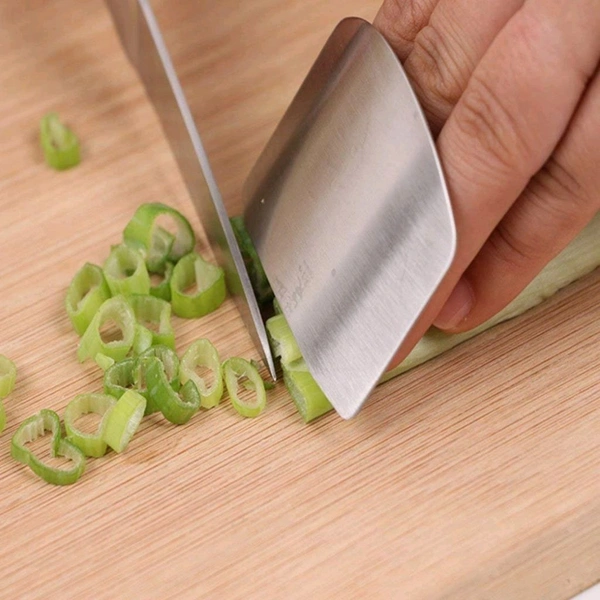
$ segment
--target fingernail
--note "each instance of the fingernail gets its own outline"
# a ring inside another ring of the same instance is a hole
[[[440,329],[453,329],[462,323],[470,313],[474,303],[474,295],[470,284],[464,279],[460,279],[438,315],[434,321],[434,325]]]

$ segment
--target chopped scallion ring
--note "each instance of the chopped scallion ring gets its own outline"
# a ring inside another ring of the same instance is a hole
[[[166,262],[163,272],[156,274],[156,273],[151,276],[151,280],[150,295],[161,299],[170,302],[171,298],[171,293],[170,284],[174,266],[172,262]],[[153,280],[158,277],[161,280],[155,283]]]
[[[127,447],[131,439],[137,430],[144,415],[146,404],[146,399],[140,394],[132,390],[127,390],[119,399],[114,406],[107,414],[103,424],[102,433],[102,438],[106,444],[118,453],[123,452]]]
[[[79,142],[77,137],[72,130],[62,123],[56,113],[48,113],[40,120],[40,142],[44,155],[46,163],[53,168],[59,170],[63,170],[77,165],[80,161],[80,151]]]
[[[104,373],[104,393],[118,399],[129,389],[133,389],[139,393],[141,392],[137,388],[135,371],[138,361],[134,358],[127,358],[123,360],[112,364]]]
[[[190,380],[196,385],[201,398],[201,406],[205,408],[211,408],[219,404],[224,391],[222,368],[219,356],[215,347],[208,339],[202,338],[192,343],[181,358],[179,370],[182,385]],[[208,371],[208,375],[212,380],[212,384],[208,384],[206,378],[197,373],[197,367]]]
[[[139,355],[152,346],[153,339],[153,335],[151,331],[145,327],[136,322],[135,329],[134,341],[132,347],[134,355]]]
[[[195,236],[189,221],[177,210],[161,203],[147,203],[139,206],[130,222],[126,226],[123,234],[125,243],[142,250],[146,257],[146,263],[150,272],[162,273],[167,261],[175,262],[193,250],[195,243]],[[174,226],[175,233],[171,233],[167,228],[169,225]]]
[[[171,302],[174,314],[184,318],[195,318],[203,316],[213,311],[221,305],[226,295],[226,289],[223,269],[206,261],[196,253],[192,252],[181,258],[175,266],[171,280]]]
[[[16,366],[12,361],[5,356],[0,354],[0,401],[6,397],[12,392],[16,379]]]
[[[68,289],[65,302],[67,313],[76,332],[80,337],[84,333],[96,312],[103,302],[112,296],[102,270],[99,266],[87,262],[75,275]]]
[[[307,423],[320,416],[332,410],[332,406],[323,392],[307,369],[303,370],[299,368],[298,360],[295,364],[296,368],[290,369],[283,367],[284,382],[303,420]]]
[[[127,297],[127,300],[132,307],[138,324],[151,333],[150,343],[146,347],[136,351],[140,353],[151,345],[163,345],[173,349],[175,348],[175,336],[171,320],[171,305],[166,301],[151,295],[134,294]]]
[[[126,295],[133,294],[149,294],[150,288],[150,277],[142,254],[133,248],[124,244],[120,244],[112,248],[110,253],[103,266],[104,275],[111,292],[114,295],[122,294]]]
[[[282,365],[287,365],[301,358],[302,355],[287,321],[283,314],[277,314],[267,320],[266,327],[272,347],[273,353],[276,357],[280,357]]]
[[[134,311],[124,297],[116,296],[105,301],[97,311],[81,339],[77,353],[80,363],[89,358],[95,359],[98,354],[104,355],[116,361],[123,360],[131,349],[134,340],[136,323]],[[102,329],[111,324],[117,327],[116,339],[105,341],[103,337]]]
[[[165,375],[169,385],[174,392],[178,392],[180,388],[180,379],[179,374],[180,362],[178,357],[174,351],[166,346],[162,345],[156,345],[148,349],[139,356],[134,371],[135,383],[138,391],[147,399],[146,414],[150,414],[161,410],[155,401],[156,395],[149,392],[146,376],[146,367],[150,358],[156,358],[162,363]]]
[[[149,396],[153,405],[159,409],[169,422],[180,425],[187,423],[200,408],[200,395],[194,383],[190,380],[181,388],[178,394],[169,383],[163,363],[157,357],[146,357],[143,368]]]
[[[223,365],[224,380],[232,404],[239,414],[245,417],[256,417],[263,411],[266,405],[266,394],[263,380],[255,367],[245,359],[237,357],[232,357],[225,361]],[[241,389],[242,388],[253,392],[253,396],[250,400],[240,397]]]
[[[77,396],[67,405],[64,415],[64,424],[67,435],[66,439],[79,448],[86,456],[95,457],[102,457],[106,452],[108,446],[102,438],[102,433],[108,413],[116,405],[116,400],[110,395],[94,393],[85,393]],[[85,415],[91,413],[100,414],[101,420],[95,433],[84,432],[77,426],[76,421]]]
[[[11,453],[14,459],[30,467],[33,472],[47,482],[56,485],[68,485],[76,482],[83,473],[85,468],[85,457],[82,451],[67,440],[61,438],[61,426],[59,417],[54,411],[43,409],[37,414],[25,420],[19,427],[12,438],[11,447]],[[74,463],[68,468],[59,468],[50,466],[41,459],[34,455],[26,445],[42,436],[47,432],[51,432],[50,449],[50,455],[54,458],[63,456]]]

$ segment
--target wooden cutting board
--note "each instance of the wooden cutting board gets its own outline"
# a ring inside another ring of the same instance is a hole
[[[99,369],[76,361],[77,340],[63,309],[65,291],[73,274],[86,261],[101,263],[139,203],[160,200],[181,209],[201,231],[155,116],[119,46],[106,9],[100,0],[26,0],[0,3],[0,352],[11,357],[19,367],[16,390],[5,402],[9,424],[0,438],[0,577],[2,598],[188,598],[563,599],[600,578],[600,370],[598,359],[600,328],[600,276],[597,272],[536,309],[379,388],[358,418],[345,423],[333,413],[306,427],[280,384],[270,396],[268,409],[258,420],[241,419],[227,402],[178,428],[157,417],[147,418],[125,453],[88,461],[87,473],[76,485],[61,489],[43,483],[9,457],[10,439],[19,422],[45,406],[60,411],[76,393],[101,389]],[[157,13],[227,202],[236,213],[241,183],[331,29],[341,17],[353,14],[373,19],[379,0],[218,0],[157,0]],[[198,321],[175,320],[179,351],[202,335],[212,339],[223,356],[258,357],[230,299],[218,312]],[[78,168],[59,174],[45,167],[36,139],[39,116],[54,108],[82,138],[83,162]]]

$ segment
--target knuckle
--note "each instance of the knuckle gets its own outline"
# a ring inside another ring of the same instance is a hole
[[[499,94],[485,79],[475,74],[471,79],[468,89],[462,96],[457,121],[457,125],[467,144],[474,144],[479,151],[471,154],[493,172],[500,171],[501,175],[521,173],[528,164],[527,158],[532,154],[527,141],[516,119]]]
[[[488,246],[493,256],[500,263],[506,265],[509,271],[521,271],[532,262],[537,262],[544,256],[545,252],[544,246],[539,244],[536,236],[527,237],[517,236],[513,231],[510,226],[501,221],[496,228],[488,240]]]
[[[422,102],[431,110],[448,114],[458,101],[464,88],[464,77],[455,55],[460,46],[450,37],[447,32],[442,32],[431,22],[420,32],[415,40],[415,44],[407,63],[407,69],[414,82],[423,92]]]
[[[394,49],[398,52],[402,48],[412,44],[419,32],[427,23],[435,1],[431,0],[385,0],[377,17],[377,24]]]

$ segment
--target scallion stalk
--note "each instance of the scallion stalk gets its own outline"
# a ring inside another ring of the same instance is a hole
[[[148,347],[155,345],[163,345],[173,349],[175,348],[175,336],[171,320],[171,305],[166,301],[151,295],[132,294],[126,298],[133,309],[137,323],[150,333],[150,343],[144,348],[138,351],[139,354]]]
[[[282,365],[287,365],[303,357],[287,321],[283,314],[277,314],[267,320],[266,327],[273,351],[274,356],[279,357],[281,361]]]
[[[11,393],[14,387],[16,379],[16,367],[14,363],[4,355],[0,355],[0,434],[3,431],[6,423],[6,415],[5,408],[2,401]]]

